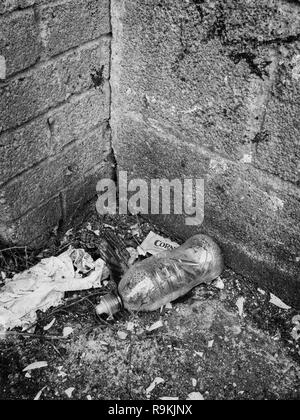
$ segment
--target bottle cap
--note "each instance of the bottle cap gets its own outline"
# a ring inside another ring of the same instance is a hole
[[[118,295],[108,294],[102,297],[100,302],[97,306],[96,309],[96,313],[99,315],[108,314],[106,315],[112,316],[121,310],[123,306],[122,303],[121,299]]]

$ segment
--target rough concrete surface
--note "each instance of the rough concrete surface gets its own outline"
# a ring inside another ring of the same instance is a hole
[[[7,244],[41,244],[48,238],[52,230],[71,218],[78,209],[96,195],[96,183],[99,178],[111,176],[112,168],[109,158],[111,153],[109,120],[110,116],[110,86],[108,81],[110,73],[110,7],[108,0],[2,0],[0,4],[0,170],[0,236]]]
[[[298,3],[281,0],[246,1],[192,0],[183,1],[112,0],[113,41],[112,46],[112,115],[113,145],[119,169],[128,171],[130,178],[204,178],[206,182],[205,193],[205,221],[200,229],[213,235],[223,247],[228,265],[266,284],[275,291],[283,291],[286,297],[299,306],[299,250],[300,246],[299,215],[300,202],[299,165],[300,150],[298,117],[299,113],[299,96],[300,8]],[[187,238],[197,229],[184,228],[184,218],[162,217],[161,221],[174,232],[179,231]]]

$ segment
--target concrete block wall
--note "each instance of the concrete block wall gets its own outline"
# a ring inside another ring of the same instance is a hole
[[[180,216],[162,217],[158,220],[179,236],[185,238],[197,232],[205,232],[214,236],[222,246],[227,264],[300,308],[300,30],[300,2],[294,0],[112,0],[112,25],[113,31],[111,84],[112,88],[112,112],[111,121],[114,150],[119,170],[127,170],[130,178],[205,178],[205,219],[202,227],[187,227]]]
[[[43,242],[51,229],[61,221],[68,218],[83,204],[96,194],[96,181],[104,176],[109,176],[114,170],[111,155],[110,110],[110,47],[111,41],[110,0],[1,0],[0,5],[0,236],[5,242],[23,244],[38,244]]]
[[[262,284],[300,308],[299,280],[300,264],[300,121],[300,2],[296,0],[0,0],[0,238],[10,243],[39,245],[60,221],[65,220],[95,195],[97,179],[115,175],[115,158],[119,170],[127,170],[131,178],[205,178],[205,221],[201,227],[187,227],[182,216],[162,217],[157,220],[183,239],[199,231],[213,235],[222,246],[228,265]]]

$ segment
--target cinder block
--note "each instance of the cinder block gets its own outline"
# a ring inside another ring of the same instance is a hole
[[[110,0],[74,0],[72,1],[67,1],[56,4],[47,4],[39,10],[40,23],[42,30],[42,34],[43,42],[46,54],[52,56],[100,37],[102,35],[107,34],[111,31],[110,24]]]
[[[35,208],[52,197],[57,195],[64,189],[73,184],[80,183],[85,173],[105,159],[110,152],[110,136],[106,129],[106,125],[99,127],[82,137],[81,140],[70,144],[59,154],[45,161],[39,165],[25,172],[0,189],[0,220],[7,222],[19,218],[27,211]]]
[[[65,145],[85,137],[86,134],[105,121],[109,120],[109,93],[103,92],[99,90],[92,89],[92,90],[71,100],[69,103],[53,111],[26,124],[20,128],[0,135],[0,146],[1,150],[0,159],[0,185],[6,182],[13,177],[53,154],[60,153]]]
[[[47,203],[33,210],[14,222],[8,222],[6,223],[0,222],[0,237],[8,243],[11,244],[17,244],[27,246],[31,245],[38,246],[42,244],[46,241],[54,227],[58,225],[62,217],[61,207],[59,198],[54,198]]]
[[[294,104],[300,96],[300,83],[291,83],[286,75],[292,60],[292,56],[280,64],[281,59],[273,51],[279,45],[297,50],[297,39],[300,29],[300,8],[294,5],[284,5],[280,2],[259,1],[226,3],[216,0],[199,4],[195,2],[167,1],[162,4],[157,0],[150,3],[113,0],[112,17],[114,27],[112,83],[113,95],[112,117],[116,109],[116,124],[120,113],[141,114],[151,124],[168,128],[169,132],[195,145],[208,148],[233,160],[254,162],[256,150],[256,141],[264,124],[264,114],[273,91],[273,82],[275,78],[281,86],[290,85],[290,89],[285,92],[286,100]]]
[[[51,137],[49,128],[47,122],[47,118],[39,118],[22,127],[13,131],[4,134],[0,136],[0,185],[42,160],[48,157],[51,152]]]
[[[29,67],[37,62],[41,53],[41,46],[38,23],[35,18],[34,12],[31,8],[31,10],[16,12],[4,17],[0,17],[0,26],[1,30],[0,35],[0,54],[6,59],[6,77]]]
[[[52,140],[54,151],[60,151],[66,144],[80,139],[86,133],[105,121],[109,120],[110,112],[110,100],[109,85],[107,84],[108,89],[99,90],[93,89],[86,93],[77,97],[70,101],[70,103],[58,109],[51,111],[47,117],[49,125],[51,126]]]
[[[99,68],[103,65],[108,66],[109,56],[103,55],[103,43],[100,41],[91,44],[44,64],[39,67],[27,72],[23,75],[3,86],[0,85],[0,98],[1,120],[0,132],[20,125],[56,106],[66,101],[71,95],[80,93],[89,89],[94,86],[92,81],[91,74],[94,68]]]
[[[26,8],[31,6],[35,4],[36,2],[36,0],[1,0],[0,7],[0,14],[2,14],[13,11],[14,10],[19,8],[20,9]],[[51,1],[53,0],[49,0]]]
[[[0,236],[9,242],[29,244],[33,240],[36,245],[45,239],[47,233],[62,217],[61,201],[56,197],[63,193],[64,213],[71,214],[77,205],[81,205],[95,195],[98,177],[113,171],[109,158],[110,150],[110,131],[107,123],[110,117],[110,86],[108,80],[110,76],[110,1],[80,0],[65,1],[47,0],[11,0],[0,3],[0,107],[1,111],[0,132]]]
[[[91,170],[84,174],[82,180],[69,187],[63,192],[66,208],[65,207],[66,214],[68,219],[73,216],[78,216],[88,202],[94,199],[96,204],[96,197],[97,195],[96,188],[98,181],[105,178],[114,179],[115,172],[115,168],[113,163],[108,156],[105,160]]]
[[[285,102],[284,103],[272,98],[267,107],[265,124],[263,130],[257,137],[257,141],[255,146],[256,152],[253,164],[271,174],[276,175],[283,179],[294,183],[300,186],[300,144],[299,137],[300,125],[299,120],[300,106]]]

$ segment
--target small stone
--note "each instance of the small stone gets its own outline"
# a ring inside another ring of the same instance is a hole
[[[204,398],[200,392],[193,392],[189,394],[187,400],[197,400],[204,401]]]
[[[6,78],[6,60],[4,56],[0,55],[0,78],[1,80],[5,80]]]
[[[118,337],[122,340],[127,340],[125,339],[129,336],[128,335],[126,332],[118,331],[117,336],[118,334]]]
[[[69,397],[67,398],[71,398],[73,394],[73,393],[75,390],[75,388],[71,387],[69,388],[66,390],[65,389],[65,394]]]
[[[208,348],[212,348],[214,344],[214,340],[212,340],[208,342]]]

